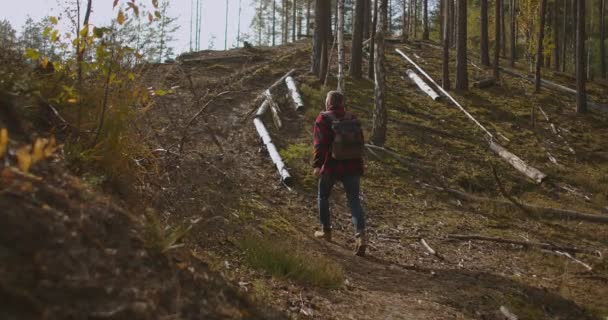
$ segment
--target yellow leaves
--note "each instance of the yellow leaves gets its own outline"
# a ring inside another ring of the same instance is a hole
[[[58,19],[56,17],[52,16],[48,18],[50,19],[49,20],[53,25],[57,25],[58,23]]]
[[[17,150],[16,154],[18,167],[23,172],[29,172],[29,170],[32,164],[32,157],[30,152],[31,148],[31,146],[23,146]]]
[[[125,23],[126,19],[126,18],[123,11],[121,9],[118,14],[117,19],[118,24],[123,25]]]
[[[31,48],[27,48],[25,53],[26,57],[32,60],[33,61],[37,61],[39,58],[41,54],[36,50]]]
[[[54,154],[57,149],[56,141],[54,137],[49,138],[51,139],[41,138],[36,139],[32,146],[28,145],[21,147],[16,151],[17,165],[20,170],[25,173],[28,173],[32,166],[41,161],[50,157]]]
[[[47,69],[47,67],[49,63],[49,59],[48,57],[44,57],[41,61],[40,63],[43,69]]]
[[[0,158],[2,158],[6,152],[8,148],[8,133],[7,129],[3,128],[1,129],[0,130]]]

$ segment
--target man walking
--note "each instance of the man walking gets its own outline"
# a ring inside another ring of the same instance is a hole
[[[315,122],[314,131],[314,175],[319,176],[318,197],[319,216],[322,227],[322,231],[315,232],[315,237],[331,241],[331,231],[332,233],[329,199],[334,184],[339,181],[343,184],[352,214],[352,219],[355,229],[356,244],[355,255],[364,256],[366,251],[365,214],[361,205],[360,196],[360,179],[363,173],[363,158],[364,138],[360,123],[352,113],[345,110],[345,97],[337,91],[330,91],[326,98],[326,111],[320,113]]]

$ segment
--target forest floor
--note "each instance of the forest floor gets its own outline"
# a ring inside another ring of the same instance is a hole
[[[324,88],[308,71],[311,50],[307,41],[274,48],[239,49],[221,53],[205,52],[188,56],[188,61],[151,67],[146,78],[152,88],[173,88],[173,93],[157,98],[157,104],[137,124],[163,150],[163,171],[138,202],[129,201],[129,215],[111,201],[92,192],[70,192],[88,188],[69,185],[83,183],[50,170],[45,182],[19,183],[43,191],[31,201],[28,188],[17,187],[1,193],[0,211],[12,212],[7,223],[0,223],[1,253],[13,261],[0,269],[0,274],[15,274],[21,265],[34,265],[19,282],[0,284],[0,295],[12,298],[3,308],[18,305],[57,306],[46,313],[48,318],[68,317],[92,311],[91,318],[258,318],[373,319],[501,319],[501,307],[524,319],[605,319],[608,315],[608,286],[608,229],[605,224],[561,220],[522,210],[513,205],[459,198],[440,189],[448,187],[483,198],[502,199],[505,193],[519,201],[540,206],[565,208],[608,217],[608,114],[575,115],[574,97],[547,89],[535,95],[531,83],[504,74],[498,86],[453,95],[492,133],[501,133],[500,143],[550,177],[540,185],[528,180],[488,150],[481,131],[456,108],[444,100],[434,102],[402,77],[408,64],[392,50],[400,47],[436,79],[440,79],[441,53],[433,44],[393,44],[387,48],[387,78],[389,121],[387,146],[402,156],[401,161],[381,153],[368,154],[366,173],[362,181],[362,198],[366,210],[370,244],[366,258],[353,256],[354,242],[349,212],[341,186],[335,188],[332,200],[334,241],[328,244],[311,236],[318,227],[316,208],[316,179],[312,174],[312,125],[335,78]],[[260,144],[251,116],[260,103],[259,94],[293,67],[307,109],[297,114],[282,87],[274,93],[282,110],[283,129],[274,128],[269,118],[264,120],[294,179],[291,189],[284,186]],[[126,226],[140,226],[140,213],[154,211],[167,226],[151,233],[162,239],[164,231],[189,226],[182,245],[158,255]],[[347,79],[347,104],[361,119],[369,137],[374,97],[373,81]],[[454,235],[478,235],[580,248],[587,252],[566,257],[553,250],[510,244],[449,238]],[[64,292],[74,303],[67,307],[26,291],[36,287],[43,292],[48,289]],[[48,266],[67,240],[48,241],[52,234],[73,234],[82,241],[68,241],[72,250],[54,266]],[[607,89],[591,82],[589,90],[594,101],[608,103]],[[18,215],[23,205],[34,202],[28,217],[32,228],[24,230]],[[490,77],[491,72],[469,65],[471,81]],[[32,179],[6,170],[2,182]],[[29,252],[47,252],[31,262],[18,259]],[[431,255],[419,241],[423,238],[439,254]],[[98,209],[85,214],[77,207],[83,203]],[[24,245],[18,251],[6,249],[13,241]],[[535,124],[530,121],[531,107],[537,107]],[[55,216],[53,223],[38,219]],[[573,87],[567,80],[551,79]],[[35,309],[13,311],[22,315]],[[81,295],[85,286],[91,295]],[[65,233],[66,225],[75,230]]]

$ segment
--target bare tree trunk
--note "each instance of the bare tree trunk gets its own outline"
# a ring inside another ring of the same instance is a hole
[[[501,0],[495,0],[496,4],[495,5],[495,39],[494,62],[494,66],[493,70],[495,80],[498,81],[500,77],[499,70],[499,60],[501,36],[501,26],[502,4]],[[547,0],[542,0],[545,1]]]
[[[442,42],[444,37],[443,36],[445,20],[444,17],[446,13],[445,11],[445,7],[444,0],[439,0],[439,14],[438,18],[439,34],[439,41]]]
[[[566,71],[566,62],[567,52],[568,48],[566,40],[567,30],[567,16],[568,18],[567,9],[567,1],[569,0],[563,0],[563,12],[562,29],[561,40],[562,38],[561,44],[562,48],[561,55],[561,71],[564,72]]]
[[[451,12],[449,4],[452,0],[442,0],[442,4],[444,12],[443,23],[443,46],[442,81],[442,85],[445,90],[450,90],[451,86],[449,72],[449,59],[450,39],[451,32],[449,32],[449,25],[450,16],[454,13]]]
[[[240,36],[241,18],[242,8],[241,3],[242,5],[242,0],[239,0],[238,7],[238,14],[237,33],[237,41],[236,45],[238,49],[240,46]]]
[[[414,6],[413,10],[414,18],[413,22],[414,22],[413,26],[413,30],[414,38],[417,38],[417,30],[419,18],[418,11],[418,0],[414,0]]]
[[[480,20],[481,24],[480,29],[480,45],[481,53],[480,57],[481,59],[480,63],[485,66],[490,66],[489,52],[489,48],[488,23],[488,0],[480,0]]]
[[[315,9],[315,25],[313,43],[313,50],[311,71],[318,76],[319,80],[323,81],[327,72],[328,56],[328,47],[331,9],[328,1],[324,0],[316,0]]]
[[[362,76],[362,49],[365,13],[365,2],[368,0],[356,0],[355,6],[354,17],[354,25],[351,52],[350,75],[354,78],[359,80]]]
[[[510,57],[510,65],[512,68],[515,66],[515,62],[517,53],[517,46],[516,41],[517,37],[516,30],[516,16],[517,18],[516,11],[516,0],[510,0],[510,11],[511,15],[510,28],[510,48],[511,52]]]
[[[448,7],[450,11],[448,28],[451,32],[451,34],[449,38],[450,40],[450,47],[454,47],[456,43],[456,14],[455,1],[458,1],[456,0],[447,0],[448,2]]]
[[[83,65],[86,48],[86,44],[83,45],[80,39],[80,32],[79,30],[77,37],[79,37],[77,43],[77,61],[79,90],[79,94],[82,94],[83,70]],[[83,23],[83,27],[87,28],[89,24],[90,16],[92,9],[92,0],[88,0]],[[77,127],[78,133],[81,129],[82,115],[82,103],[79,98],[79,102],[77,118]],[[80,21],[78,21],[78,26],[80,26]]]
[[[555,71],[559,71],[560,64],[560,55],[561,45],[559,37],[559,17],[559,4],[557,0],[556,0],[553,7],[553,31],[554,41],[553,62]]]
[[[373,116],[373,124],[371,136],[371,143],[377,146],[383,146],[386,140],[387,122],[387,114],[385,96],[385,81],[386,83],[385,74],[384,57],[385,46],[384,39],[387,27],[387,0],[380,0],[379,15],[379,20],[376,27],[376,38],[375,47],[376,55],[374,72],[375,70],[375,106]]]
[[[406,2],[407,4],[407,0],[402,0],[402,41],[405,42],[408,40],[408,33],[409,33],[407,29],[408,27],[408,22],[407,7]]]
[[[500,7],[501,13],[501,55],[503,58],[506,57],[506,34],[505,13],[505,2],[501,0],[501,9]]]
[[[429,40],[429,29],[428,4],[428,0],[423,0],[423,40]]]
[[[273,6],[272,25],[272,46],[275,46],[276,42],[276,0],[273,0]]]
[[[293,0],[292,6],[293,4],[292,13],[292,42],[295,42],[296,40],[296,28],[297,20],[296,22],[297,12],[297,4],[296,0]]]
[[[343,93],[345,88],[344,85],[344,79],[345,75],[344,68],[344,10],[344,0],[337,0],[338,3],[337,14],[338,23],[336,33],[337,31],[338,56],[338,76],[337,91]]]
[[[374,69],[375,67],[375,52],[376,34],[378,23],[378,1],[384,1],[382,0],[374,0],[374,11],[372,25],[371,38],[370,49],[371,47],[370,54],[369,64],[368,71],[368,75],[369,79],[374,79],[375,75]]]
[[[585,0],[577,0],[576,25],[576,79],[577,93],[576,97],[577,107],[577,113],[585,113],[587,110],[586,83],[586,78],[585,49],[585,42],[586,38],[585,27]]]
[[[535,81],[535,92],[538,93],[540,92],[541,84],[541,71],[543,60],[543,45],[545,30],[546,10],[547,4],[547,0],[541,0],[540,13],[539,11],[540,17],[539,32],[537,48],[536,66]]]
[[[228,25],[229,7],[229,0],[226,0],[226,3],[225,8],[226,6],[225,15],[225,46],[224,50],[227,50],[228,32]],[[164,15],[163,16],[164,18]]]
[[[307,0],[306,26],[306,35],[309,36],[310,34],[310,28],[311,10],[311,4],[312,0]]]
[[[457,90],[464,91],[468,91],[467,48],[467,0],[457,0],[457,19],[458,23],[457,29],[458,33],[457,44],[456,75],[456,82],[455,86]]]
[[[364,14],[363,27],[363,38],[365,39],[369,39],[371,35],[372,13],[372,0],[363,0],[364,6],[363,10]]]
[[[606,0],[601,0],[599,16],[600,18],[600,39],[599,37],[600,45],[600,70],[602,79],[606,79],[607,77],[606,57],[605,44],[605,14]]]
[[[388,29],[387,34],[389,37],[392,33],[392,0],[388,0],[387,21]]]

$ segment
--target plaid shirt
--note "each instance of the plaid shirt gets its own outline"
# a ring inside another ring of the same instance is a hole
[[[331,128],[331,120],[321,112],[316,119],[314,129],[314,156],[313,167],[317,168],[321,168],[321,173],[338,176],[351,175],[363,175],[363,159],[335,160],[331,154],[331,146],[334,138],[334,134]],[[344,108],[334,108],[332,106],[329,110],[338,118],[343,118],[346,112]],[[356,119],[353,114],[353,119]]]

